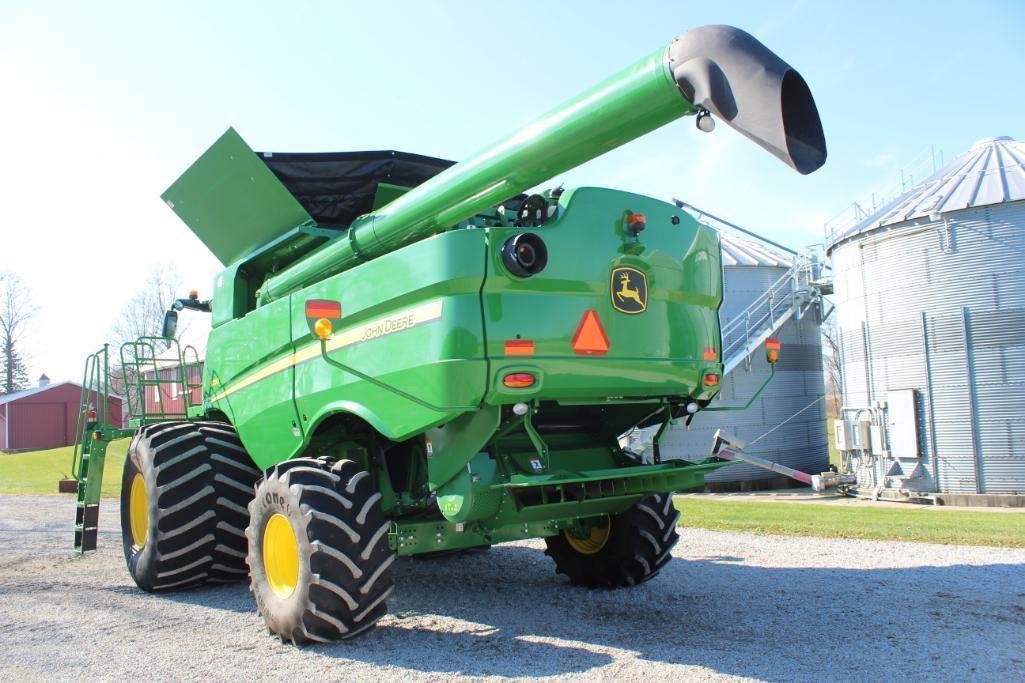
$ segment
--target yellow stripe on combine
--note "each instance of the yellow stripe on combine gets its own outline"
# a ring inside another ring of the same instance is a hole
[[[407,330],[417,326],[437,321],[442,317],[443,301],[437,300],[374,320],[370,322],[343,330],[333,335],[327,342],[327,351],[330,352]],[[231,387],[212,397],[210,402],[217,402],[234,393],[270,376],[320,356],[321,351],[319,342],[314,342],[303,347],[283,358],[273,362],[236,382]]]

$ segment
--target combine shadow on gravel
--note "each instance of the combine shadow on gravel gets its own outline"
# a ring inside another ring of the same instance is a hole
[[[248,588],[248,580],[233,584],[209,584],[176,592],[154,593],[146,593],[132,583],[127,585],[98,587],[103,591],[120,595],[147,596],[154,599],[167,601],[185,605],[191,605],[209,609],[214,609],[243,614],[255,614],[256,610],[255,602]]]
[[[1017,564],[930,566],[895,569],[772,568],[742,565],[732,556],[673,561],[654,579],[630,590],[594,591],[570,586],[564,577],[555,575],[550,560],[535,548],[498,546],[487,553],[450,557],[431,562],[401,561],[396,565],[396,591],[389,605],[391,613],[374,631],[354,641],[308,648],[319,655],[428,672],[534,677],[584,672],[609,664],[613,650],[635,652],[640,658],[660,663],[701,666],[723,674],[768,679],[820,679],[829,670],[886,678],[920,673],[926,665],[936,672],[972,674],[972,653],[988,658],[983,669],[1004,671],[1012,678],[1025,677],[1025,577]],[[1021,586],[1011,601],[985,600],[985,586],[999,574]]]
[[[610,654],[568,643],[538,642],[514,631],[477,623],[462,625],[467,630],[451,631],[449,626],[434,628],[423,626],[406,627],[383,623],[373,631],[356,640],[325,646],[318,645],[307,648],[310,652],[334,659],[363,662],[387,668],[396,667],[424,673],[457,674],[473,677],[496,676],[522,678],[545,677],[598,670],[614,661]]]

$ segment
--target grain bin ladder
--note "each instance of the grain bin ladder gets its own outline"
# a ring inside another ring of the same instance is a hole
[[[692,214],[698,221],[718,230],[738,232],[792,256],[792,265],[783,275],[745,309],[721,327],[724,376],[743,363],[748,364],[752,355],[770,338],[776,336],[785,324],[793,318],[800,320],[808,311],[821,306],[824,296],[832,293],[832,282],[822,276],[822,263],[809,253],[800,253],[695,207],[679,199],[673,199],[676,205]]]

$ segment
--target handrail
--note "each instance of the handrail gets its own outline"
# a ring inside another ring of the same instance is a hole
[[[693,214],[697,221],[708,224],[701,218],[709,218],[720,224],[747,235],[755,238],[759,241],[763,242],[794,256],[798,256],[798,252],[792,249],[767,238],[755,232],[742,227],[690,204],[674,197],[673,201],[678,208],[687,210]]]
[[[75,439],[73,446],[70,476],[77,478],[83,454],[87,452],[86,444],[90,437],[90,431],[103,426],[111,426],[109,412],[110,394],[108,344],[104,344],[100,349],[88,355],[86,359],[81,388]],[[90,419],[90,412],[95,412],[95,419]]]

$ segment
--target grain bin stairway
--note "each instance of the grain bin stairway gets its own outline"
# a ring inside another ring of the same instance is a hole
[[[751,356],[771,337],[776,336],[785,324],[792,319],[801,320],[809,311],[813,311],[823,319],[829,315],[822,313],[823,297],[832,293],[832,281],[822,276],[823,265],[812,252],[799,253],[678,199],[673,199],[677,206],[688,211],[700,222],[715,229],[742,233],[747,240],[752,238],[773,250],[786,252],[790,257],[792,265],[785,273],[743,311],[721,327],[724,376],[743,364],[749,368]]]

